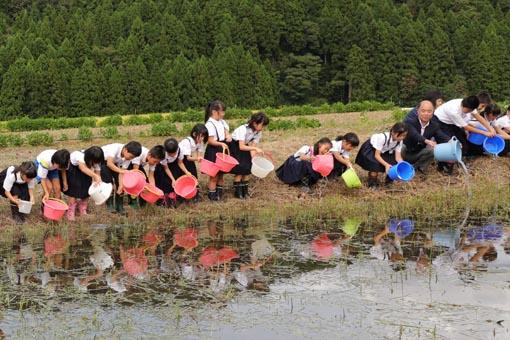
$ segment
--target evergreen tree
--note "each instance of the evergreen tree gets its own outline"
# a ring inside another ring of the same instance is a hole
[[[348,56],[346,68],[347,80],[349,81],[350,93],[349,99],[352,101],[357,101],[371,99],[375,99],[374,81],[371,74],[368,61],[365,53],[361,48],[356,45],[353,45]]]

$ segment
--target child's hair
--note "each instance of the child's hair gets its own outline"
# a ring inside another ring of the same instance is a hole
[[[213,111],[225,111],[226,109],[226,107],[224,103],[219,100],[214,100],[210,102],[209,102],[206,107],[205,110],[205,115],[204,122],[208,122],[207,121],[211,116]]]
[[[507,111],[510,111],[510,104],[507,108]]]
[[[328,145],[332,146],[332,143],[330,139],[326,137],[323,137],[314,144],[313,149],[315,155],[317,155],[319,152],[319,147],[324,144],[330,144]]]
[[[142,147],[140,143],[136,141],[131,141],[124,145],[124,149],[126,149],[126,151],[136,157],[140,156],[140,155],[142,151]]]
[[[408,132],[408,128],[406,124],[401,122],[393,125],[390,131],[390,133],[393,133],[399,136]]]
[[[90,168],[97,164],[104,162],[104,154],[102,148],[97,146],[93,146],[91,147],[90,147],[84,151],[84,159],[86,166]]]
[[[157,159],[162,160],[165,158],[165,148],[161,145],[157,145],[153,147],[147,153],[151,155],[151,156]]]
[[[30,179],[36,178],[37,174],[37,169],[35,165],[32,161],[25,161],[20,165],[14,168],[13,173],[15,174],[20,173]]]
[[[195,141],[199,136],[203,136],[202,141],[204,144],[207,142],[208,135],[208,131],[206,126],[203,124],[196,124],[192,129],[190,133],[190,135]]]
[[[178,143],[176,139],[174,138],[169,138],[165,140],[164,145],[165,151],[168,153],[174,153],[178,151]]]
[[[342,141],[342,140],[354,147],[356,147],[360,144],[358,136],[354,133],[350,132],[343,135],[341,135],[337,136],[335,140],[338,141]]]
[[[480,103],[480,102],[477,96],[468,96],[462,100],[461,105],[466,108],[473,110],[477,109]]]
[[[424,96],[422,100],[426,100],[432,102],[435,108],[436,104],[436,101],[440,99],[444,100],[445,99],[443,94],[439,91],[437,90],[434,90],[427,92]]]
[[[479,104],[483,104],[488,105],[492,103],[492,99],[490,94],[487,92],[483,91],[479,93],[478,93],[477,97],[479,101]]]
[[[254,129],[254,125],[263,123],[263,126],[267,126],[269,123],[269,119],[265,113],[263,112],[258,112],[254,114],[253,114],[248,122],[248,126],[252,129]]]
[[[51,161],[53,164],[57,164],[60,169],[67,169],[69,165],[70,161],[70,152],[66,149],[62,149],[57,151],[52,155]]]
[[[488,104],[484,109],[482,113],[484,116],[491,115],[498,117],[501,114],[501,110],[497,104]]]

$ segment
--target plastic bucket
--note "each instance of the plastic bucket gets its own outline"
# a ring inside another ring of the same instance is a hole
[[[97,185],[93,184],[89,187],[88,193],[91,198],[95,203],[96,205],[100,205],[104,203],[110,196],[113,189],[113,185],[110,183],[106,183],[102,182]]]
[[[414,228],[414,222],[411,220],[407,219],[399,220],[393,219],[389,221],[389,231],[393,233],[402,239],[408,236],[413,232]]]
[[[199,164],[200,172],[209,176],[214,177],[216,176],[219,171],[219,169],[216,163],[210,161],[205,159],[201,159]]]
[[[145,175],[141,171],[137,170],[133,170],[123,174],[122,182],[125,192],[131,195],[138,196],[143,190],[145,186],[146,182]]]
[[[326,177],[330,174],[333,169],[334,165],[333,157],[330,153],[326,155],[320,155],[316,156],[312,162],[312,166],[313,170],[319,173],[324,177]]]
[[[490,225],[486,225],[481,227],[477,227],[467,230],[467,238],[472,241],[493,241],[498,240],[503,237],[503,227],[500,225],[496,225],[492,224]]]
[[[469,133],[468,140],[470,142],[473,144],[478,145],[483,145],[484,142],[487,137],[484,135],[476,133]],[[487,131],[484,127],[479,124],[475,126],[475,127],[480,130]]]
[[[392,166],[388,172],[388,177],[393,180],[397,180],[408,181],[412,179],[414,177],[415,173],[414,167],[409,163],[404,161]]]
[[[19,212],[25,214],[30,214],[33,204],[29,201],[20,200],[19,208]]]
[[[461,145],[459,141],[454,137],[448,142],[439,144],[434,147],[434,157],[436,161],[443,162],[449,162],[453,161],[456,162],[460,162],[462,158],[462,154]]]
[[[227,173],[231,171],[235,166],[239,164],[237,160],[233,157],[227,154],[223,153],[216,153],[216,164],[219,169],[223,172]]]
[[[362,184],[359,178],[354,169],[350,168],[344,172],[341,176],[345,183],[348,188],[360,188]]]
[[[272,162],[263,157],[257,156],[252,158],[252,162],[251,173],[255,176],[259,178],[265,178],[268,174],[274,170],[274,166]]]
[[[58,199],[52,198],[50,198],[43,202],[44,206],[43,211],[43,213],[46,218],[50,220],[56,221],[60,220],[68,209],[68,205],[63,201]]]
[[[343,232],[347,235],[352,237],[353,236],[356,234],[359,228],[361,223],[359,220],[355,219],[346,219],[343,226],[342,227]]]
[[[146,184],[143,191],[141,192],[140,197],[150,204],[153,204],[164,197],[164,192],[155,186],[151,184]]]
[[[176,180],[174,189],[176,194],[186,199],[190,199],[194,197],[196,195],[197,191],[197,186],[198,182],[196,178],[192,176],[181,176]]]
[[[490,138],[486,138],[484,142],[483,143],[483,147],[485,151],[493,155],[497,155],[503,151],[505,147],[505,143],[504,139],[500,136],[495,136]]]

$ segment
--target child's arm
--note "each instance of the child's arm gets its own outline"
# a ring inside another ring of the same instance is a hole
[[[302,153],[299,153],[299,159],[305,161],[312,161],[313,157],[311,155],[307,155]]]
[[[63,186],[62,191],[65,192],[68,190],[67,172],[67,170],[61,170],[63,179]]]
[[[5,194],[8,199],[13,203],[19,206],[20,202],[20,199],[19,198],[15,198],[10,192],[11,191],[5,191]]]
[[[42,180],[41,178],[41,183],[43,190],[44,194],[43,197],[43,201],[45,201],[50,198],[49,197],[50,195],[48,185],[49,180],[47,178],[43,178]]]
[[[203,158],[202,154],[201,156],[197,150],[194,154],[195,155],[184,156],[190,161],[197,162],[198,160],[198,162]]]
[[[403,161],[403,159],[401,153],[401,151],[395,151],[395,158],[398,164],[399,163]]]
[[[155,183],[154,170],[149,170],[148,179],[150,184],[154,186],[155,186]]]
[[[487,137],[491,137],[495,136],[496,132],[495,130],[486,119],[486,118],[481,115],[478,113],[473,113],[474,118],[484,126],[487,130],[487,132],[491,133],[492,135]]]
[[[263,150],[259,148],[254,145],[249,145],[244,142],[246,141],[239,141],[239,147],[241,151],[254,151],[257,153],[263,153]],[[255,142],[254,144],[256,144]]]
[[[119,168],[114,162],[113,157],[108,157],[107,160],[107,167],[111,170],[117,173],[122,174],[127,172],[127,170]]]
[[[85,174],[92,178],[93,182],[99,183],[100,181],[101,183],[101,177],[95,172],[90,169],[84,164],[80,162],[79,164],[78,162],[78,168]]]
[[[351,161],[347,158],[343,157],[340,153],[336,152],[332,152],[333,156],[337,161],[346,166],[350,168],[352,168],[353,167]]]
[[[35,202],[34,193],[34,189],[30,188],[29,189],[29,193],[30,201],[33,205]]]
[[[223,148],[224,150],[228,149],[228,147],[226,143],[219,142],[215,140],[213,136],[209,136],[208,141],[207,143],[212,146],[219,146]]]
[[[496,126],[495,128],[497,133],[504,139],[506,140],[510,140],[510,136],[505,130],[500,128],[501,127]]]
[[[382,157],[381,155],[381,151],[376,149],[375,152],[375,158],[379,163],[385,167],[386,172],[387,174],[390,168],[391,168],[391,164],[387,163]],[[399,156],[401,159],[400,153],[399,151]],[[397,153],[396,155],[396,160],[397,158]]]
[[[183,161],[184,160],[178,159],[177,162],[178,160],[178,165],[180,169],[184,172],[184,174],[188,176],[192,176],[192,175],[187,169]]]
[[[227,129],[223,130],[225,131],[224,134],[225,134],[225,138],[227,142],[231,142],[232,140],[232,139],[231,135]]]
[[[169,168],[167,164],[163,164],[164,170],[167,175],[170,179],[172,184],[172,188],[175,184],[175,179]]]

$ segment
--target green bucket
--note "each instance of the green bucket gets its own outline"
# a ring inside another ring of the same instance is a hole
[[[361,224],[359,220],[355,219],[346,219],[343,226],[342,227],[343,232],[347,235],[352,237],[353,236],[356,234]]]
[[[355,171],[351,168],[350,168],[344,172],[341,176],[343,179],[345,183],[348,188],[360,188],[361,186],[361,182]]]

